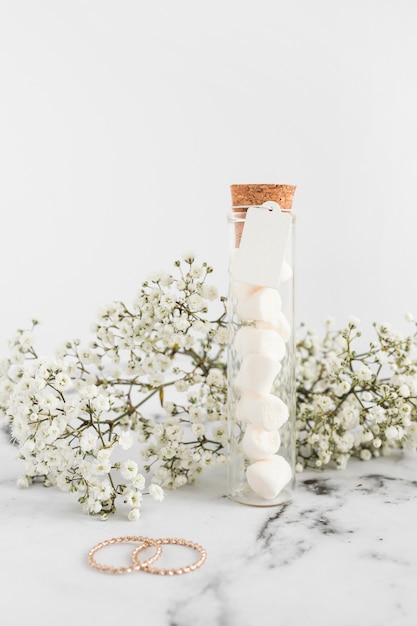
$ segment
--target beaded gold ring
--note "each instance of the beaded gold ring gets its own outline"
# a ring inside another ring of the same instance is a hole
[[[151,564],[149,559],[143,562],[139,561],[138,556],[145,548],[145,544],[142,544],[135,548],[132,554],[132,560],[136,568],[148,573],[169,576],[184,574],[193,571],[202,565],[206,559],[207,554],[204,548],[198,544],[184,539],[174,538],[164,538],[155,540],[158,544],[163,545],[171,544],[189,547],[195,550],[200,554],[200,558],[195,562],[187,566],[176,568],[164,568],[150,567]]]
[[[129,573],[149,566],[161,555],[162,549],[160,541],[145,537],[139,536],[124,536],[106,540],[98,544],[91,549],[88,554],[88,562],[90,566],[102,572],[117,574]],[[133,562],[130,566],[122,567],[115,567],[98,563],[94,557],[95,553],[104,547],[118,543],[129,543],[131,542],[140,542],[139,546],[141,551],[150,546],[156,548],[155,554],[139,565]]]

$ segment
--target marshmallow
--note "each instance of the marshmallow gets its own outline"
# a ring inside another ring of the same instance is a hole
[[[231,283],[231,293],[240,301],[245,300],[254,293],[262,288],[262,287],[249,283],[232,280]]]
[[[276,289],[265,287],[255,291],[248,297],[244,300],[238,302],[236,310],[238,317],[243,321],[257,320],[267,322],[269,322],[275,318],[281,309],[282,303],[281,297]]]
[[[281,336],[274,331],[270,330],[257,329],[252,327],[241,327],[236,335],[235,342],[235,348],[242,358],[250,353],[257,353],[266,355],[278,361],[282,360],[285,354],[285,344]]]
[[[272,330],[279,334],[285,342],[290,338],[291,334],[291,328],[289,323],[282,311],[278,311],[270,320],[266,321],[262,320],[256,321],[255,326],[256,328],[261,329]]]
[[[289,412],[287,405],[281,399],[276,396],[271,394],[267,395],[257,395],[250,393],[243,393],[236,406],[236,419],[248,422],[265,430],[270,431],[278,429],[288,420]]]
[[[292,471],[290,465],[282,456],[277,455],[273,455],[264,459],[259,460],[248,466],[246,473],[246,477],[249,485],[253,491],[261,497],[268,500],[274,499],[292,478]]]
[[[271,390],[274,380],[281,368],[280,363],[270,357],[259,354],[253,353],[243,357],[240,369],[235,380],[235,385],[238,390],[242,392],[246,391],[257,394],[269,394]]]
[[[278,431],[266,431],[250,424],[247,425],[241,444],[243,451],[248,458],[255,460],[263,459],[276,453],[280,447],[281,439]]]

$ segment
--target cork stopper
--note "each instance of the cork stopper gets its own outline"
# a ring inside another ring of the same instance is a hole
[[[231,185],[232,207],[238,207],[256,205],[260,205],[267,201],[274,201],[278,203],[282,209],[287,211],[291,210],[293,198],[296,188],[295,186],[283,184],[239,184],[235,185]],[[235,209],[241,212],[242,209]]]
[[[260,205],[267,201],[274,201],[278,203],[283,211],[291,211],[292,207],[293,197],[297,186],[282,184],[236,184],[231,186],[232,206],[233,214],[237,219],[244,220],[248,206]],[[235,246],[239,247],[244,225],[244,221],[240,221],[235,224]]]

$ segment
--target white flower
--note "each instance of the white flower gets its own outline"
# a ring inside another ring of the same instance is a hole
[[[160,449],[159,454],[160,458],[165,460],[169,460],[175,457],[177,452],[175,444],[177,442],[173,442],[168,444],[164,446]]]
[[[341,360],[336,354],[334,351],[332,351],[328,353],[325,365],[327,372],[330,374],[334,373],[341,368],[342,361]]]
[[[212,368],[209,372],[207,376],[206,381],[209,386],[213,386],[220,387],[224,385],[226,381],[225,380],[223,372],[221,370]]]
[[[107,474],[110,472],[111,468],[111,464],[109,460],[107,459],[99,459],[97,458],[96,460],[92,462],[92,470],[94,474],[98,475]]]
[[[165,429],[165,434],[169,441],[173,442],[178,440],[182,438],[183,432],[183,430],[179,424],[172,422],[167,422]]]
[[[193,263],[195,258],[195,254],[192,252],[184,252],[182,256],[183,259],[186,263],[191,264]]]
[[[20,448],[20,452],[24,457],[29,456],[32,454],[35,448],[35,440],[32,438],[28,438],[23,444]]]
[[[211,301],[217,299],[218,297],[218,291],[217,287],[213,286],[211,286],[203,285],[201,289],[201,296],[206,299]]]
[[[132,508],[129,513],[128,516],[129,521],[136,521],[139,519],[140,515],[140,509],[135,507],[136,508]]]
[[[372,432],[368,431],[363,431],[365,432],[360,433],[361,437],[361,441],[366,442],[372,441],[373,437],[373,436]]]
[[[384,336],[389,336],[391,332],[392,328],[392,326],[390,323],[384,322],[386,323],[381,323],[378,328],[379,332]]]
[[[188,386],[186,382],[184,380],[180,379],[175,382],[175,389],[179,392],[183,392],[187,390]]]
[[[175,477],[174,482],[174,488],[178,488],[186,484],[187,484],[187,479],[185,475],[184,474],[180,474]],[[156,497],[154,493],[150,494],[153,495],[155,500],[162,500],[164,496],[160,497],[160,496]],[[159,485],[151,485],[150,488],[151,490],[151,487],[156,487]]]
[[[46,386],[46,381],[43,377],[35,376],[28,380],[22,379],[21,384],[26,384],[30,390],[35,392],[43,390]]]
[[[70,377],[66,374],[62,372],[59,372],[55,378],[55,383],[59,390],[63,391],[64,390],[68,389],[71,385],[71,381]]]
[[[371,380],[373,375],[371,370],[368,366],[363,363],[360,363],[357,367],[355,371],[356,377],[357,375],[358,380],[363,381],[367,381]]]
[[[83,452],[89,452],[94,450],[98,442],[98,434],[94,430],[89,429],[82,432],[80,439],[80,447]]]
[[[200,311],[204,308],[205,304],[204,301],[201,296],[195,293],[188,297],[188,302],[190,309],[190,310],[195,312]]]
[[[90,497],[86,502],[84,505],[84,510],[89,513],[93,514],[97,514],[101,512],[102,508],[102,504],[100,500],[94,500],[96,499]]]
[[[200,420],[203,414],[203,412],[201,408],[196,406],[191,406],[189,409],[188,414],[191,421],[194,422]]]
[[[138,468],[137,463],[131,460],[129,460],[122,463],[120,469],[121,474],[124,479],[129,480],[133,479],[138,473]]]
[[[316,397],[315,401],[316,407],[322,411],[328,411],[333,404],[332,400],[328,396],[322,395]]]
[[[91,404],[96,411],[100,413],[109,411],[110,407],[110,401],[109,397],[105,395],[100,393],[93,397],[91,401]]]
[[[164,381],[164,377],[163,373],[153,373],[148,376],[148,381],[151,386],[155,388],[156,388],[160,387],[163,383]]]
[[[219,328],[218,328],[214,335],[214,341],[220,345],[226,345],[228,341],[228,331],[226,327],[221,327]]]
[[[411,406],[407,403],[403,402],[405,403],[402,403],[399,409],[400,414],[402,415],[403,419],[409,416],[411,412]]]
[[[132,485],[138,490],[143,490],[145,486],[145,478],[142,474],[138,473],[132,480]]]
[[[372,406],[368,411],[367,416],[368,414],[368,419],[373,420],[378,424],[382,423],[385,419],[386,415],[385,410],[383,407],[379,406]]]
[[[195,320],[192,324],[192,328],[197,332],[205,332],[207,323],[202,320]]]
[[[358,317],[351,315],[348,320],[348,325],[353,328],[355,328],[359,326],[360,324],[360,320]]]
[[[411,394],[410,389],[407,384],[403,384],[399,387],[398,391],[399,395],[405,398],[411,397],[410,396]]]
[[[68,420],[72,420],[78,416],[81,410],[81,406],[79,400],[77,399],[70,399],[65,402],[63,406],[63,410]]]
[[[52,420],[50,424],[45,433],[46,437],[45,438],[48,443],[51,443],[61,435],[65,429],[66,425],[65,419],[61,418],[57,418]]]
[[[335,385],[334,389],[337,396],[342,396],[348,392],[350,391],[351,385],[347,380],[344,380]]]
[[[188,320],[187,316],[183,315],[174,321],[174,325],[175,329],[181,332],[185,331],[190,326],[190,322]]]
[[[365,461],[367,461],[371,459],[372,458],[372,454],[369,449],[365,448],[361,450],[360,454],[360,458]]]
[[[195,266],[191,268],[190,273],[191,277],[194,278],[200,278],[203,274],[203,267],[197,267]]]
[[[359,409],[353,406],[345,405],[340,412],[341,422],[346,429],[349,430],[355,428],[359,423]]]
[[[388,362],[389,358],[389,356],[387,352],[385,351],[379,351],[375,354],[375,358],[380,364],[384,364]]]
[[[399,439],[399,433],[398,428],[394,426],[391,426],[387,428],[386,427],[385,434],[388,440],[395,440]]]
[[[23,476],[18,479],[16,485],[17,483],[18,488],[23,489],[28,488],[30,484],[30,482],[28,476]]]
[[[195,435],[195,436],[199,437],[204,435],[205,433],[205,425],[201,423],[193,423],[192,426],[192,430]]]
[[[334,436],[335,440],[337,441],[339,450],[344,453],[350,451],[354,444],[355,437],[354,436],[351,432],[346,432],[343,436],[339,437]]]
[[[33,341],[33,335],[31,331],[27,330],[26,330],[22,332],[21,332],[18,338],[18,342],[22,349],[27,349],[32,345]]]
[[[118,442],[120,446],[123,450],[126,450],[130,449],[133,445],[133,437],[131,432],[126,430],[120,433]]]
[[[155,501],[162,501],[164,498],[164,492],[160,485],[154,483],[149,486],[149,492],[152,497]]]
[[[49,412],[53,412],[60,403],[59,399],[51,393],[45,393],[39,400],[39,406],[42,411]]]
[[[93,489],[94,498],[103,502],[107,501],[111,496],[112,491],[112,487],[110,481],[107,479],[100,481]]]

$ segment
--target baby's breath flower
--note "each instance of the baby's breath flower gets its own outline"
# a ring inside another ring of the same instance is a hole
[[[62,343],[54,361],[38,356],[33,344],[33,328],[19,330],[10,341],[10,357],[0,360],[0,417],[8,423],[12,437],[16,440],[24,468],[18,485],[27,488],[36,478],[75,496],[85,511],[105,519],[123,505],[129,520],[138,520],[145,494],[160,502],[166,489],[191,484],[206,468],[227,462],[226,394],[226,351],[228,332],[225,320],[225,298],[218,296],[217,288],[204,282],[213,269],[205,263],[196,264],[194,254],[187,253],[182,261],[175,261],[173,273],[159,272],[142,283],[130,307],[118,301],[101,308],[92,327],[93,339],[83,344],[79,339]],[[359,318],[350,317],[345,327],[337,330],[333,318],[325,318],[323,337],[304,326],[297,339],[296,356],[297,419],[296,428],[297,473],[307,467],[322,469],[330,464],[343,470],[352,456],[366,461],[397,448],[417,451],[417,333],[404,337],[387,323],[373,324],[376,336],[365,349],[357,349]],[[416,328],[414,317],[408,313],[406,318]]]
[[[138,467],[136,462],[131,460],[122,463],[120,468],[120,472],[122,476],[125,480],[129,480],[134,479],[138,472]]]
[[[224,298],[219,298],[217,288],[205,282],[212,269],[206,263],[196,264],[194,254],[186,253],[183,261],[174,262],[175,273],[157,272],[143,282],[130,307],[121,302],[114,302],[101,308],[92,326],[93,340],[83,343],[78,339],[61,343],[54,362],[37,357],[33,345],[33,329],[20,329],[10,341],[11,355],[0,362],[0,415],[9,422],[12,434],[19,446],[25,473],[19,484],[26,486],[36,477],[76,496],[86,512],[106,518],[115,511],[119,500],[129,508],[127,517],[135,521],[139,515],[146,473],[152,474],[149,494],[156,500],[163,500],[163,486],[175,488],[194,481],[196,475],[216,460],[225,458],[225,348],[227,341]],[[129,460],[122,459],[124,450],[134,450],[135,442],[139,447],[138,455]],[[148,413],[147,404],[157,398],[164,413],[156,412],[152,403]],[[214,323],[208,317],[208,302],[214,309]],[[199,462],[193,461],[193,454],[198,452]],[[198,436],[193,430],[198,422]]]
[[[155,501],[162,501],[164,498],[164,494],[163,489],[159,486],[161,485],[155,484],[154,483],[149,486],[149,492]],[[184,485],[187,481],[185,479],[185,483],[183,483]]]
[[[129,521],[136,521],[139,519],[140,515],[140,509],[135,507],[136,508],[132,508],[129,513],[128,516]]]
[[[358,327],[360,324],[360,320],[358,317],[354,316],[350,316],[348,322],[349,327],[354,328]]]
[[[367,461],[371,459],[372,458],[372,454],[370,450],[366,448],[365,448],[360,451],[360,455],[359,455],[362,460]]]
[[[417,334],[406,337],[392,329],[391,323],[375,324],[376,340],[370,341],[368,349],[355,350],[354,344],[359,336],[357,329],[360,320],[350,318],[346,328],[336,331],[327,322],[322,340],[310,330],[305,330],[303,336],[297,339],[297,387],[300,391],[296,424],[297,440],[297,465],[303,467],[324,468],[329,462],[339,468],[345,467],[350,457],[355,456],[363,460],[368,460],[381,454],[387,455],[393,448],[417,449],[417,432],[415,407],[417,403],[417,360],[416,356]],[[413,316],[407,315],[408,321],[413,322]]]

